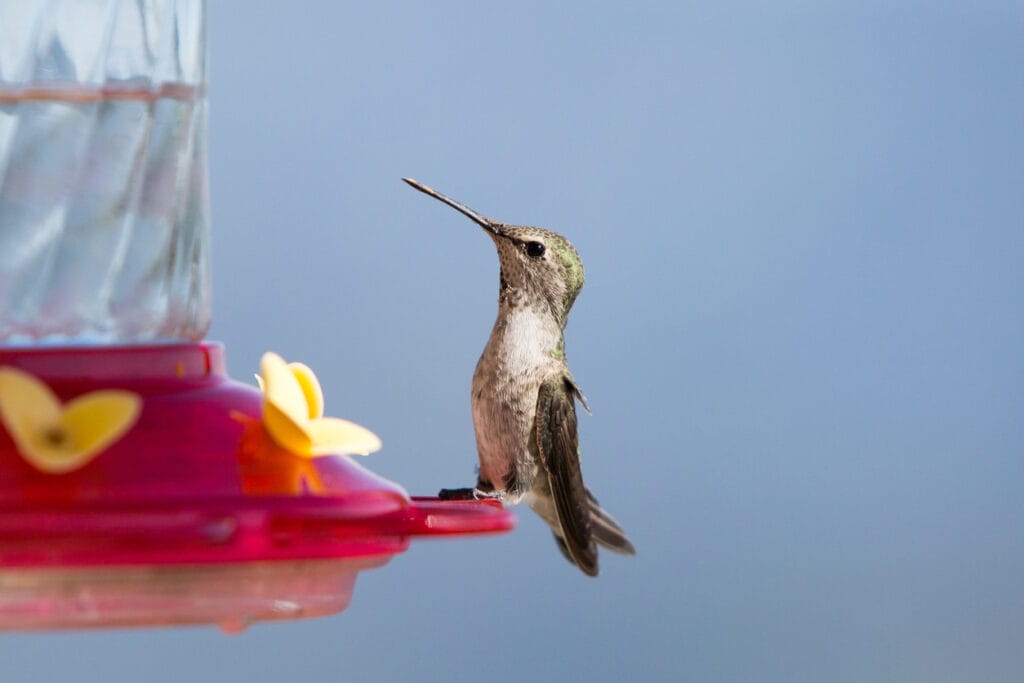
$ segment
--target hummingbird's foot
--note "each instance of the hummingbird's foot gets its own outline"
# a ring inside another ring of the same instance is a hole
[[[474,488],[460,488],[458,489],[441,489],[438,494],[438,499],[448,501],[463,501],[476,499]]]
[[[462,501],[473,500],[494,500],[503,501],[504,497],[504,492],[494,491],[483,491],[478,488],[461,488],[457,489],[443,489],[439,491],[438,496],[440,500]]]

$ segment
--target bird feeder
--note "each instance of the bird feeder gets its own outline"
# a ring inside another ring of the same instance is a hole
[[[0,169],[0,630],[215,622],[232,631],[254,621],[315,616],[338,612],[348,606],[357,572],[382,565],[419,537],[508,531],[515,521],[497,502],[418,499],[347,457],[373,448],[372,434],[350,423],[323,417],[318,385],[308,368],[267,355],[262,381],[291,382],[281,390],[237,383],[226,375],[224,347],[203,340],[210,318],[209,226],[205,150],[206,120],[204,2],[179,0],[161,3],[55,1],[0,4]]]

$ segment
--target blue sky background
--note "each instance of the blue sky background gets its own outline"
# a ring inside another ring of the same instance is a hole
[[[418,495],[473,482],[476,457],[468,404],[470,375],[494,320],[498,277],[494,246],[469,220],[406,187],[398,178],[409,174],[502,221],[545,226],[568,235],[582,254],[588,278],[566,330],[569,361],[595,412],[581,419],[585,477],[636,543],[637,557],[603,556],[601,578],[589,581],[563,561],[542,524],[523,507],[513,534],[473,540],[420,542],[385,567],[360,576],[351,608],[337,617],[256,627],[236,637],[212,628],[2,636],[4,680],[373,680],[1018,681],[1024,673],[1024,269],[1024,7],[1019,3],[546,3],[210,2],[210,157],[214,230],[215,323],[209,337],[226,342],[233,376],[248,378],[266,348],[312,365],[323,381],[329,413],[354,419],[378,431],[386,447],[367,464]]]

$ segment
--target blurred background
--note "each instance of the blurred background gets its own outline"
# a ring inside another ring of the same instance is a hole
[[[600,578],[588,580],[560,557],[545,526],[523,506],[514,533],[479,539],[419,542],[384,568],[360,576],[351,608],[335,618],[256,626],[236,637],[208,628],[2,636],[4,680],[181,680],[1018,681],[1024,674],[1024,306],[1024,68],[1024,6],[1019,2],[784,3],[305,3],[210,2],[210,163],[214,234],[214,324],[209,337],[226,343],[231,374],[247,382],[267,348],[317,369],[330,413],[359,421],[383,436],[385,448],[364,463],[418,495],[474,483],[475,456],[468,383],[496,313],[498,262],[491,242],[468,219],[403,185],[400,176],[414,176],[495,219],[547,227],[568,235],[583,256],[588,279],[566,329],[569,362],[594,411],[581,419],[584,472],[591,488],[628,531],[639,552],[634,559],[603,554]]]

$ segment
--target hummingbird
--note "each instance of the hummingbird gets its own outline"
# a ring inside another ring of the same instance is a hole
[[[563,555],[589,577],[598,575],[598,545],[620,554],[633,555],[636,551],[618,523],[601,507],[582,481],[576,410],[577,401],[590,413],[585,397],[570,373],[565,354],[564,330],[570,310],[584,283],[584,270],[577,250],[565,237],[543,228],[505,224],[486,217],[411,178],[402,178],[410,186],[454,208],[478,224],[495,243],[500,263],[498,314],[487,343],[474,371],[471,390],[472,415],[479,461],[478,479],[475,488],[441,490],[440,498],[497,498],[508,504],[524,502],[548,524]]]

